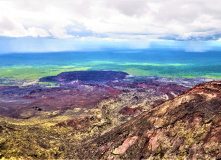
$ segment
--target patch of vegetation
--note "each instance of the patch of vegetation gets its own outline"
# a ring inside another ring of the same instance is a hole
[[[10,86],[12,85],[6,84],[0,84],[0,86]]]
[[[128,65],[126,68],[124,64],[124,70],[122,70],[130,74],[138,76],[149,76],[168,77],[172,77],[191,78],[201,77],[217,79],[221,79],[221,66],[204,66],[184,65]]]
[[[9,78],[17,80],[36,80],[42,77],[50,76],[54,76],[60,74],[61,72],[74,71],[78,71],[87,70],[91,68],[89,67],[81,67],[71,68],[49,67],[13,67],[11,68],[1,68],[0,77]]]
[[[47,85],[51,87],[57,87],[57,83],[47,82],[40,82],[37,84],[42,85]]]
[[[73,152],[81,146],[81,141],[86,138],[94,136],[94,133],[90,133],[91,128],[83,130],[76,130],[72,127],[67,126],[63,127],[56,126],[57,123],[66,119],[59,116],[55,118],[41,119],[36,119],[36,118],[24,120],[20,119],[6,118],[0,118],[0,158],[7,159],[58,159],[62,159],[67,158],[68,154]]]
[[[86,122],[91,124],[88,127],[84,126],[84,123],[79,123],[76,128],[66,123],[64,123],[64,126],[56,125],[62,122],[67,121],[71,119],[79,119],[78,111],[87,111],[83,109],[75,109],[73,110],[68,110],[64,113],[60,114],[60,111],[49,112],[42,115],[36,117],[32,117],[28,119],[19,119],[7,117],[0,117],[0,159],[62,159],[66,159],[70,156],[78,159],[82,155],[78,155],[82,147],[82,143],[86,140],[90,140],[97,137],[101,132],[107,128],[110,124],[106,123],[106,121],[100,119],[102,115],[100,109],[91,109],[87,112],[87,116],[83,115],[82,118],[85,117]],[[86,118],[88,117],[94,117],[92,118]]]

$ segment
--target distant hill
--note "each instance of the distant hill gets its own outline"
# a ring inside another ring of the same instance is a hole
[[[56,76],[51,76],[40,78],[39,82],[69,82],[77,80],[79,80],[83,82],[103,82],[110,81],[114,80],[123,79],[129,74],[125,72],[109,71],[74,71],[70,72],[63,72],[59,74]]]
[[[146,159],[221,159],[221,82],[217,81],[209,82],[200,84],[178,96],[136,117],[125,124],[118,127],[96,139],[90,142],[85,142],[83,149],[80,149],[78,154],[79,158],[85,159]]]

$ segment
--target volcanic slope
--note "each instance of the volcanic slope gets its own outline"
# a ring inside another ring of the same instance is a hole
[[[81,159],[127,159],[221,159],[221,81],[213,81],[200,84],[178,96],[142,114],[135,118],[92,141],[85,143],[82,148],[75,152],[75,155],[69,155],[71,158],[76,156]]]

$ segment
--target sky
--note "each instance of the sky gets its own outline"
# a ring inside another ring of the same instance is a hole
[[[17,52],[40,52],[55,51],[96,50],[114,48],[122,49],[127,48],[127,49],[160,48],[164,47],[184,49],[188,51],[193,51],[200,52],[212,49],[221,49],[221,0],[0,0],[0,53]]]

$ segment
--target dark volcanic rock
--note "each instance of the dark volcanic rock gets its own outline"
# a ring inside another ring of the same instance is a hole
[[[85,159],[89,158],[90,159],[220,159],[221,157],[221,82],[217,81],[200,84],[186,92],[142,114],[123,125],[116,128],[91,142],[84,145],[83,149],[79,150],[79,158]]]
[[[77,80],[79,80],[83,82],[103,82],[115,80],[122,79],[123,79],[129,74],[124,72],[110,71],[73,71],[71,72],[64,72],[55,76],[51,76],[40,78],[39,82],[69,82]]]
[[[35,115],[36,112],[41,111],[47,111],[66,110],[76,108],[82,108],[89,109],[96,108],[98,103],[104,99],[112,98],[119,94],[122,91],[108,87],[107,87],[83,85],[84,86],[80,86],[77,88],[69,88],[71,89],[63,88],[57,88],[39,89],[31,91],[29,95],[25,96],[28,100],[30,96],[31,100],[33,100],[29,103],[23,104],[19,104],[16,106],[12,108],[11,106],[10,110],[12,110],[7,115],[7,116],[19,118],[24,118],[24,117],[20,115],[25,115],[25,118],[29,118]]]
[[[121,100],[119,101],[115,101],[114,104],[109,103],[107,109],[112,108],[111,106],[114,105],[114,110],[111,114],[111,117],[119,120],[120,119],[126,121],[122,116],[124,115],[129,118],[127,115],[131,116],[135,116],[139,114],[143,111],[145,111],[168,99],[173,97],[187,90],[188,88],[181,86],[172,84],[168,84],[164,82],[161,83],[156,81],[154,82],[117,82],[111,81],[103,84],[91,83],[84,85],[79,81],[72,81],[69,83],[64,83],[63,82],[64,86],[53,88],[25,87],[27,88],[12,87],[0,89],[0,94],[2,99],[2,102],[0,98],[0,114],[7,116],[21,118],[29,118],[36,115],[37,111],[48,112],[46,111],[65,110],[76,108],[83,108],[87,109],[96,108],[99,103],[103,100],[107,101],[112,98],[116,96]],[[147,104],[144,109],[142,104]],[[121,118],[117,115],[121,114]],[[126,89],[128,91],[123,93]],[[113,114],[114,111],[117,114]],[[130,108],[125,108],[127,106]],[[122,94],[119,96],[116,95]]]

